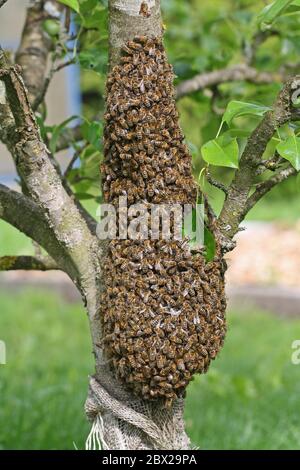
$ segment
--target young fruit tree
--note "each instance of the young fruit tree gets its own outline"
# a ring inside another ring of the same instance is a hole
[[[205,372],[222,347],[226,331],[226,301],[224,283],[226,256],[235,246],[234,238],[247,214],[271,189],[300,171],[300,78],[297,74],[297,42],[292,40],[293,32],[299,29],[300,1],[278,0],[255,12],[242,1],[230,20],[237,22],[239,32],[216,18],[218,7],[208,8],[208,20],[197,18],[199,2],[161,1],[168,24],[163,23],[160,0],[37,0],[29,5],[19,46],[14,57],[0,49],[0,138],[11,154],[18,174],[19,191],[0,184],[0,217],[33,240],[35,248],[34,256],[5,256],[0,259],[0,270],[61,270],[67,274],[79,291],[88,314],[95,362],[95,372],[90,381],[85,410],[92,425],[86,448],[119,449],[188,449],[191,445],[185,430],[183,415],[186,389],[194,374]],[[54,126],[46,124],[46,97],[53,75],[73,63],[79,63],[83,77],[96,76],[97,89],[94,106],[88,106],[80,124],[69,125],[73,118]],[[211,127],[206,126],[201,150],[186,140],[180,126],[178,109],[182,110],[188,128],[197,125],[197,109],[206,111]],[[175,211],[169,214],[169,236],[162,232],[160,219],[153,228],[153,209],[166,215],[169,205],[182,213],[184,205],[191,208],[178,233]],[[97,222],[96,213],[87,209],[86,199],[91,199],[114,211]],[[200,243],[193,230],[200,206],[205,209],[202,215],[203,236]],[[209,187],[223,194],[221,208],[216,212]],[[69,149],[67,169],[63,170],[56,155],[63,149]],[[183,22],[189,16],[197,19],[196,26]],[[284,41],[287,52],[277,55]],[[9,5],[9,0],[0,3],[2,9]],[[105,237],[102,232],[105,224],[109,226]],[[168,56],[174,63],[176,78]],[[179,39],[181,51],[175,49]]]

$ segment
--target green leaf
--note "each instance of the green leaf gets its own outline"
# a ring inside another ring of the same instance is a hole
[[[91,12],[93,9],[97,7],[98,1],[99,0],[80,0],[80,11],[82,14],[86,14]]]
[[[285,140],[285,141],[279,143],[276,148],[278,152],[284,159],[288,160],[297,171],[300,171],[300,137],[297,137],[294,135]]]
[[[92,49],[84,50],[78,54],[80,65],[85,69],[92,70],[100,74],[106,73],[107,67],[108,58],[107,51],[100,51],[96,48],[90,48]]]
[[[246,138],[249,137],[252,132],[252,130],[250,129],[244,129],[234,128],[230,128],[230,129],[223,133],[222,132],[222,137],[228,134],[229,136],[233,138],[236,137],[240,139]]]
[[[61,3],[69,7],[78,13],[79,13],[79,1],[77,0],[57,0]]]
[[[222,122],[226,122],[229,126],[234,118],[242,116],[247,115],[263,116],[268,110],[269,112],[271,108],[262,105],[232,100],[234,101],[230,101],[223,116]]]
[[[85,28],[90,29],[98,29],[103,31],[107,29],[107,12],[105,8],[100,6],[93,12],[89,15],[84,17],[83,20],[82,24]]]
[[[204,243],[206,248],[206,252],[205,257],[207,262],[211,261],[214,258],[216,250],[216,244],[215,239],[212,233],[207,227],[204,227]]]
[[[201,149],[203,159],[207,162],[213,165],[234,168],[238,168],[239,162],[239,147],[236,138],[232,138],[228,135],[224,136],[221,136],[204,144]]]
[[[89,122],[90,121],[85,121],[82,125],[81,127],[83,138],[88,142],[95,148],[100,151],[102,150],[102,144],[103,126],[102,122],[95,121]]]
[[[292,4],[293,0],[277,0],[272,3],[263,8],[263,9],[260,13],[257,18],[259,24],[262,30],[265,30],[271,27],[272,23],[280,16],[282,15],[282,14],[290,4]]]
[[[87,200],[94,199],[95,196],[92,194],[81,192],[76,192],[75,195],[77,199],[82,200]]]

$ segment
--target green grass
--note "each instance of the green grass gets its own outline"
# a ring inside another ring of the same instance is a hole
[[[0,365],[0,449],[73,449],[73,443],[82,450],[89,428],[83,412],[89,374],[93,368],[87,318],[81,306],[67,304],[50,292],[35,292],[27,290],[15,295],[0,292],[0,338],[7,344],[7,365]],[[186,414],[187,429],[194,445],[203,449],[299,449],[300,438],[299,413],[300,368],[291,364],[291,341],[300,338],[300,320],[283,320],[269,314],[250,311],[246,314],[229,313],[229,329],[225,347],[206,376],[198,376],[188,388]]]
[[[73,440],[79,448],[83,447],[84,440],[89,427],[84,417],[83,408],[88,382],[88,376],[93,370],[87,318],[81,305],[69,305],[47,292],[26,291],[17,295],[0,294],[1,313],[0,318],[0,338],[5,341],[7,350],[7,364],[0,366],[0,395],[1,399],[0,416],[0,449],[73,449]]]

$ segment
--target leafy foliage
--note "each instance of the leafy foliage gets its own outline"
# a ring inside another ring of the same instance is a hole
[[[288,160],[297,171],[300,171],[300,137],[296,137],[295,133],[294,135],[290,137],[286,140],[279,143],[276,148],[278,152],[284,159]]]
[[[80,9],[79,5],[79,1],[77,0],[57,0],[61,3],[71,8],[78,13],[79,13],[79,9]]]
[[[266,6],[258,16],[258,22],[260,26],[262,29],[266,29],[270,27],[276,19],[277,18],[283,14],[283,13],[287,8],[293,1],[294,0],[277,0],[272,3]]]
[[[299,61],[298,54],[300,43],[300,0],[275,0],[266,5],[264,1],[252,2],[245,0],[217,0],[213,2],[166,0],[162,4],[165,33],[165,43],[169,58],[174,67],[177,84],[200,73],[216,70],[238,64],[247,63],[259,72],[271,72],[275,74],[289,65],[293,66]],[[215,86],[208,90],[196,92],[180,100],[178,105],[187,142],[192,150],[195,175],[206,165],[212,165],[212,172],[226,182],[232,178],[232,172],[238,167],[240,156],[253,129],[269,110],[280,87],[280,83],[253,84],[244,80]],[[76,168],[69,172],[68,179],[79,198],[84,194],[93,194],[95,201],[99,196],[99,182],[97,164],[102,160],[102,122],[104,110],[104,98],[108,59],[107,0],[60,0],[73,10],[73,24],[76,30],[77,37],[71,45],[75,59],[80,67],[83,98],[82,128],[84,141],[72,147],[78,155]],[[289,135],[280,140],[277,150],[281,156],[298,168],[297,158],[292,140]],[[62,125],[50,127],[41,121],[42,131],[47,133],[53,150],[58,138],[66,129]],[[267,147],[266,158],[271,158],[279,141],[275,141]],[[70,46],[61,48],[66,58],[70,58]],[[66,122],[64,126],[72,126],[72,122]]]

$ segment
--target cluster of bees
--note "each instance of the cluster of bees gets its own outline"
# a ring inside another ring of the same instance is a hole
[[[101,310],[104,352],[115,375],[135,393],[145,399],[163,399],[166,405],[170,405],[175,398],[183,395],[186,387],[196,372],[205,372],[223,344],[226,330],[225,315],[225,301],[222,260],[217,256],[211,262],[206,262],[202,252],[192,253],[187,240],[116,240],[110,240],[103,267],[104,289],[101,300]],[[105,200],[118,207],[119,196],[127,196],[128,205],[139,202],[173,204],[195,204],[197,188],[192,175],[190,154],[184,143],[184,137],[178,123],[178,115],[175,107],[172,68],[168,63],[161,40],[139,37],[125,45],[120,63],[110,73],[107,83],[107,103],[104,148],[104,161],[102,165],[102,186]]]

